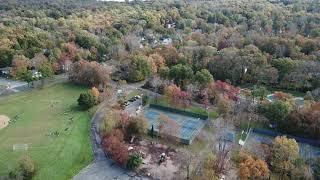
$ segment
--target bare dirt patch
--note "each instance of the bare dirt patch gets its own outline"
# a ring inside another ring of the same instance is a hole
[[[9,125],[10,118],[4,115],[0,115],[0,130],[4,128]]]
[[[178,153],[175,149],[171,148],[166,145],[149,141],[147,140],[143,140],[130,145],[134,148],[135,152],[143,155],[143,164],[139,167],[138,172],[140,174],[147,175],[145,176],[151,177],[154,179],[159,179],[168,180],[175,179],[176,173],[178,172],[181,165],[179,161]],[[165,153],[166,157],[165,161],[161,163],[159,163],[161,153]]]

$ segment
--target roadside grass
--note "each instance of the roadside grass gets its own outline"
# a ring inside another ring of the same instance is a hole
[[[40,89],[35,89],[31,91],[19,93],[1,98],[0,105],[0,113],[9,116],[14,122],[4,129],[0,130],[0,175],[6,175],[11,169],[15,168],[20,157],[24,154],[28,154],[35,162],[37,170],[34,179],[46,179],[59,180],[70,179],[93,160],[93,154],[91,148],[90,137],[89,133],[91,116],[94,111],[94,107],[91,111],[79,111],[76,100],[81,92],[86,92],[86,88],[66,83],[62,83]],[[13,144],[28,144],[28,151],[12,151]]]

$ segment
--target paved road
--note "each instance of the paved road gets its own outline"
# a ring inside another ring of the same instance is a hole
[[[28,84],[25,82],[13,80],[4,78],[0,78],[0,86],[1,86],[5,88],[0,88],[0,95],[4,95],[21,91],[29,89]]]
[[[91,164],[86,167],[78,174],[72,179],[75,180],[130,180],[143,180],[147,178],[137,176],[135,173],[128,171],[120,167],[111,159],[106,157],[103,151],[101,144],[101,139],[98,132],[98,125],[100,121],[104,116],[105,112],[107,109],[109,103],[116,101],[116,93],[112,93],[111,97],[107,98],[108,99],[101,103],[98,109],[92,118],[91,123],[91,138],[94,156],[94,160]],[[116,92],[116,90],[113,91]],[[135,87],[130,87],[133,88]]]

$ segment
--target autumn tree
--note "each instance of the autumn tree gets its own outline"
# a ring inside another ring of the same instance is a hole
[[[222,96],[219,96],[217,101],[217,105],[219,114],[220,114],[225,118],[227,118],[229,113],[230,113],[232,105],[230,101],[231,100],[229,100]]]
[[[191,102],[191,98],[189,94],[185,91],[183,91],[177,86],[173,84],[172,84],[165,88],[165,94],[171,104],[174,105],[183,107],[185,109],[189,106]]]
[[[191,179],[198,180],[218,180],[219,178],[219,174],[216,173],[214,167],[214,166],[216,159],[215,155],[211,152],[206,157],[206,158],[202,164],[202,172],[198,174],[194,174]]]
[[[224,82],[219,80],[215,82],[214,85],[215,90],[216,90],[220,93],[226,98],[230,100],[237,101],[238,99],[238,97],[240,92],[240,88],[232,86],[232,85],[226,82]]]
[[[126,131],[129,136],[138,136],[138,137],[142,136],[142,135],[147,133],[148,127],[148,121],[143,116],[139,116],[139,117],[132,118],[128,123],[128,125]]]
[[[173,65],[177,64],[179,58],[179,54],[176,48],[172,46],[165,46],[160,49],[156,49],[157,52],[164,57],[165,61],[166,64],[170,66]]]
[[[314,138],[320,137],[320,102],[310,105],[310,107],[306,107],[292,111],[288,116],[285,121],[281,124],[280,129],[285,132],[296,135],[302,135]]]
[[[158,130],[161,138],[165,139],[171,142],[174,142],[179,141],[180,135],[180,124],[176,121],[171,119],[167,116],[161,113],[158,119],[159,123]]]
[[[11,67],[12,65],[11,75],[14,77],[21,77],[21,74],[25,74],[29,69],[31,67],[31,63],[29,59],[22,55],[17,55],[13,57],[12,63]]]
[[[158,53],[154,53],[154,54],[149,55],[148,59],[151,65],[152,71],[153,73],[157,73],[159,70],[161,68],[165,66],[165,59],[159,54]]]
[[[245,153],[241,153],[240,156],[240,162],[239,173],[240,179],[246,180],[251,179],[266,179],[269,177],[270,173],[269,169],[268,168],[268,164],[264,161],[263,160],[252,157],[250,154]]]
[[[294,140],[296,139],[290,139],[285,136],[279,136],[274,139],[272,146],[271,166],[274,171],[280,173],[282,177],[283,177],[289,174],[291,170],[295,169],[295,162],[299,157],[299,148],[298,143]]]
[[[110,155],[112,159],[118,163],[123,166],[126,166],[129,156],[128,150],[126,146],[123,142],[124,135],[123,134],[119,129],[114,129],[110,135],[104,137],[102,143],[104,150]]]
[[[76,83],[85,85],[105,88],[106,84],[108,81],[110,72],[108,72],[108,70],[98,63],[93,61],[94,62],[90,62],[83,60],[81,60],[73,64],[69,72],[69,79],[74,82]]]

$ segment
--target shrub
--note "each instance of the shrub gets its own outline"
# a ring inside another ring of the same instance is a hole
[[[35,174],[36,170],[35,165],[31,158],[27,155],[25,155],[20,158],[18,167],[14,170],[9,173],[9,177],[13,179],[20,179],[27,180],[31,180],[32,178]]]
[[[78,104],[81,108],[85,110],[90,108],[97,104],[97,99],[91,92],[87,92],[85,93],[81,93],[77,101],[78,101]]]
[[[95,87],[92,87],[91,90],[91,94],[93,94],[96,98],[97,99],[98,99],[100,94],[99,90]]]
[[[142,159],[140,155],[138,154],[132,154],[134,155],[130,155],[127,163],[127,168],[133,170],[138,168],[142,163]]]

